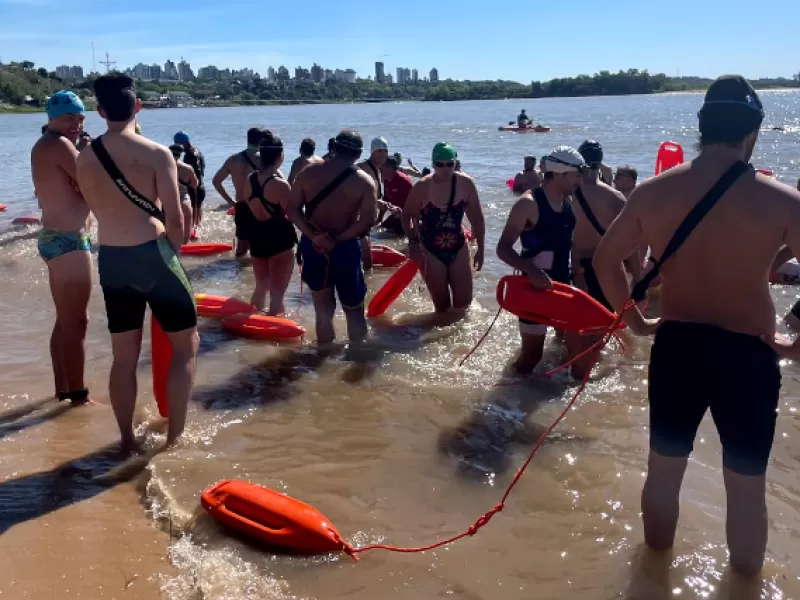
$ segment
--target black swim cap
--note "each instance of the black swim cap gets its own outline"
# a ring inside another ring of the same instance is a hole
[[[593,169],[599,167],[603,160],[604,155],[602,147],[599,142],[592,140],[586,140],[579,146],[578,151],[581,155],[589,167]]]
[[[747,80],[739,75],[726,75],[718,78],[710,86],[706,93],[703,105],[698,113],[701,144],[725,143],[734,144],[741,142],[746,136],[759,129],[764,117],[763,106],[756,92]]]
[[[334,140],[335,147],[354,152],[361,152],[363,149],[363,140],[359,133],[353,130],[342,130]]]

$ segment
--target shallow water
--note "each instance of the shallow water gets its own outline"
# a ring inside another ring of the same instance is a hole
[[[692,154],[699,94],[617,98],[144,111],[139,117],[146,136],[167,144],[177,129],[187,130],[207,157],[209,194],[203,240],[228,242],[233,236],[233,219],[212,207],[220,202],[209,181],[226,156],[243,148],[248,126],[267,125],[292,149],[311,135],[321,148],[342,126],[358,128],[367,140],[378,134],[421,167],[436,140],[452,141],[467,172],[475,176],[487,219],[487,265],[476,277],[476,299],[468,322],[435,332],[388,324],[376,329],[372,349],[320,359],[313,350],[313,309],[296,276],[287,303],[310,333],[303,345],[279,347],[232,338],[211,321],[201,322],[202,349],[184,442],[120,484],[104,476],[116,463],[98,451],[116,440],[111,409],[103,405],[64,411],[50,404],[37,408],[32,404],[52,391],[47,345],[53,314],[46,274],[28,230],[9,230],[0,237],[0,342],[0,490],[3,555],[0,565],[0,597],[153,598],[157,588],[169,600],[248,598],[465,598],[800,598],[799,535],[800,526],[798,368],[787,363],[768,489],[771,525],[768,563],[761,581],[750,585],[728,578],[719,443],[710,420],[702,425],[684,485],[678,541],[673,556],[661,565],[643,552],[639,500],[647,447],[646,366],[650,341],[627,338],[625,354],[607,348],[591,382],[567,418],[541,450],[500,514],[476,536],[426,554],[365,553],[357,565],[344,556],[305,559],[274,556],[230,537],[197,511],[200,491],[221,478],[245,478],[288,493],[322,510],[349,542],[422,546],[462,531],[497,502],[534,441],[563,408],[576,388],[563,373],[547,381],[520,383],[501,378],[519,343],[515,319],[503,314],[486,342],[460,370],[456,365],[484,331],[495,312],[494,285],[507,270],[492,251],[513,198],[505,186],[526,153],[539,156],[558,145],[600,139],[610,165],[630,163],[649,176],[659,142],[672,138]],[[13,217],[36,213],[27,157],[43,119],[41,115],[0,115],[0,160],[5,166],[0,198],[10,208],[0,218],[2,232]],[[753,162],[776,171],[781,180],[794,185],[800,173],[800,92],[763,93],[768,116]],[[253,285],[252,271],[225,257],[185,260],[196,292],[248,297]],[[90,304],[88,384],[99,403],[106,404],[110,347],[100,291],[96,289]],[[548,134],[499,133],[496,129],[524,107],[554,129]],[[432,309],[418,278],[390,311],[393,316]],[[156,413],[149,384],[149,353],[145,342],[139,391],[141,419],[154,422]],[[796,287],[772,288],[780,316],[798,296]],[[376,269],[367,280],[376,291],[391,271]],[[554,340],[545,359],[557,366],[560,348]],[[94,112],[85,126],[94,135],[103,130]],[[7,413],[28,407],[30,415]]]

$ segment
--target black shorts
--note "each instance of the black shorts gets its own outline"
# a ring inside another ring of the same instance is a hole
[[[195,190],[189,186],[188,190],[189,196],[191,201],[192,207],[195,210],[202,206],[206,196],[206,192],[205,187],[201,185]]]
[[[579,260],[579,264],[583,268],[584,274],[584,279],[587,287],[586,291],[589,295],[600,303],[613,313],[614,311],[604,294],[592,264],[592,258],[584,258]]]
[[[255,217],[246,202],[240,201],[236,201],[234,210],[235,232],[235,237],[239,239],[249,241],[253,234],[253,230],[257,225],[257,221]]]
[[[165,237],[135,246],[100,246],[98,252],[99,276],[105,302],[109,331],[113,334],[137,330],[143,327],[146,305],[150,306],[152,313],[165,332],[177,332],[196,327],[197,316],[194,296],[191,285],[178,257]]]
[[[649,364],[650,448],[657,453],[669,457],[685,457],[691,453],[697,430],[709,407],[723,447],[723,464],[734,472],[745,475],[761,475],[765,473],[771,450],[776,423],[781,377],[778,355],[758,337],[734,332],[705,324],[665,321],[656,332]]]

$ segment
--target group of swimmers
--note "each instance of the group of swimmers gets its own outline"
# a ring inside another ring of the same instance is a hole
[[[765,474],[773,440],[780,383],[779,357],[800,359],[800,344],[776,335],[774,310],[767,282],[771,269],[800,249],[800,192],[755,172],[749,163],[765,113],[757,94],[742,76],[724,76],[711,84],[699,113],[700,153],[697,158],[637,185],[635,168],[620,167],[609,186],[601,144],[588,139],[578,149],[562,145],[539,160],[527,160],[517,190],[522,192],[509,214],[496,248],[499,259],[526,275],[534,287],[546,290],[555,281],[576,285],[618,314],[636,335],[655,335],[649,366],[650,452],[642,505],[646,543],[657,550],[674,544],[681,482],[700,422],[709,407],[721,437],[728,506],[727,531],[732,567],[750,575],[762,569],[767,537]],[[168,377],[169,425],[167,444],[181,435],[193,381],[198,342],[193,292],[176,253],[186,236],[179,181],[180,166],[170,150],[136,133],[135,117],[141,106],[130,77],[115,72],[98,78],[94,85],[99,111],[109,130],[78,152],[84,109],[72,92],[56,92],[48,102],[48,128],[32,151],[32,177],[44,212],[38,248],[48,267],[57,316],[51,343],[57,397],[83,403],[90,396],[83,379],[83,349],[92,276],[88,223],[90,212],[98,221],[99,273],[114,350],[109,392],[125,449],[135,448],[132,424],[145,305],[149,306],[172,343],[173,355]],[[280,138],[268,130],[250,129],[247,149],[228,158],[214,177],[214,186],[235,211],[237,255],[251,254],[257,281],[252,303],[276,314],[284,312],[283,297],[297,257],[314,302],[318,344],[331,343],[337,296],[344,310],[350,341],[365,339],[366,251],[378,213],[387,214],[408,238],[410,258],[419,264],[437,313],[463,316],[472,301],[472,271],[483,266],[485,229],[478,191],[471,177],[458,170],[456,148],[442,141],[432,148],[432,171],[402,185],[404,201],[388,202],[386,192],[396,177],[407,178],[382,137],[372,141],[369,159],[359,163],[364,145],[358,132],[343,129],[330,143],[326,157],[316,157],[310,140],[306,140],[287,180],[280,174],[285,152]],[[547,326],[521,320],[522,347],[515,367],[527,374],[541,361]],[[633,294],[640,301],[649,282],[660,281],[659,319],[647,319],[631,300],[631,283],[640,282]],[[569,356],[576,356],[597,339],[566,332],[563,337]],[[461,222],[468,217],[477,249],[471,254]],[[586,376],[591,358],[574,363],[573,375]],[[229,175],[234,180],[235,200],[221,185]],[[726,266],[737,264],[735,278]]]

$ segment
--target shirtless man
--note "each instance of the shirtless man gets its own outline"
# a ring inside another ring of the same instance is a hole
[[[382,168],[388,157],[388,143],[386,139],[382,137],[377,137],[372,140],[370,148],[371,152],[370,157],[358,164],[358,167],[368,174],[373,180],[376,186],[378,203],[376,204],[376,208],[381,207],[391,210],[390,206],[383,202],[383,182],[381,172]],[[370,270],[372,266],[371,247],[371,242],[368,232],[360,241],[361,245],[362,259],[363,265],[365,270]]]
[[[638,176],[638,172],[636,168],[630,165],[624,165],[617,168],[613,181],[615,189],[619,190],[627,199],[636,187]]]
[[[290,218],[303,234],[299,244],[303,280],[311,290],[316,316],[316,329],[318,345],[330,344],[335,338],[333,320],[336,307],[335,290],[346,316],[349,340],[357,342],[367,336],[364,304],[367,289],[362,268],[359,238],[368,233],[375,219],[377,194],[375,183],[368,174],[354,166],[362,152],[363,144],[361,136],[353,130],[344,130],[335,137],[335,154],[329,160],[306,167],[298,176],[292,189],[292,197],[287,211]]]
[[[215,189],[228,204],[235,207],[236,249],[234,255],[238,258],[244,257],[249,251],[249,232],[252,228],[255,219],[247,204],[247,200],[242,194],[249,174],[258,169],[259,161],[258,148],[265,131],[263,128],[250,128],[247,133],[247,149],[229,157],[214,176],[212,182]],[[235,193],[235,202],[230,196],[222,183],[229,177],[231,177]]]
[[[522,195],[512,208],[497,246],[497,255],[503,262],[527,275],[533,286],[538,289],[550,289],[553,281],[569,284],[571,279],[570,264],[573,231],[576,223],[576,216],[570,198],[580,186],[582,172],[585,168],[585,162],[576,149],[568,146],[560,146],[541,159],[541,169],[545,172],[542,186]],[[542,359],[548,326],[541,323],[520,319],[521,350],[514,367],[519,375],[529,375]],[[582,346],[579,335],[566,331],[565,338],[569,357],[577,356]],[[575,377],[582,377],[581,366],[574,363],[571,370]],[[522,251],[518,253],[513,247],[519,239]]]
[[[169,148],[177,164],[178,170],[179,193],[181,201],[181,207],[183,214],[184,236],[183,243],[187,243],[192,237],[194,221],[193,218],[193,209],[191,201],[190,190],[196,190],[198,185],[198,180],[194,169],[189,165],[180,159],[183,152],[183,147],[178,144],[173,144]]]
[[[709,406],[722,442],[723,478],[727,496],[726,531],[732,569],[749,576],[762,570],[767,541],[768,525],[765,497],[765,475],[772,447],[781,380],[779,357],[800,360],[800,337],[792,343],[775,333],[775,311],[768,285],[769,269],[783,244],[800,253],[800,193],[748,167],[764,115],[758,95],[742,76],[724,76],[711,83],[699,114],[700,156],[638,186],[596,250],[594,265],[601,284],[612,306],[620,310],[632,294],[621,264],[640,243],[647,243],[661,262],[662,289],[660,307],[663,321],[645,319],[637,307],[626,310],[624,320],[635,333],[648,336],[657,328],[649,365],[650,451],[642,502],[645,542],[656,550],[673,546],[679,514],[679,492],[698,427]],[[665,248],[688,213],[716,186],[718,201],[674,254],[664,257]],[[717,267],[722,264],[736,264],[736,277]]]
[[[524,161],[523,170],[515,175],[513,186],[513,192],[520,194],[541,186],[541,178],[539,174],[536,170],[536,156],[525,156]]]
[[[87,308],[91,292],[93,267],[90,252],[91,243],[87,231],[90,210],[77,184],[76,163],[79,154],[75,146],[83,127],[84,117],[84,105],[75,93],[61,90],[53,94],[47,102],[48,126],[31,151],[31,168],[34,187],[42,212],[42,228],[38,235],[38,251],[48,268],[50,288],[56,311],[56,319],[50,342],[50,348],[56,395],[59,400],[69,400],[73,403],[87,402],[89,393],[84,382],[85,340],[88,323]]]
[[[301,142],[300,149],[300,155],[293,161],[288,180],[291,186],[297,175],[302,170],[310,164],[318,163],[323,161],[323,158],[315,155],[316,145],[314,140],[310,138],[306,138]]]
[[[78,179],[87,201],[98,221],[99,241],[98,263],[112,343],[113,361],[110,378],[110,398],[120,432],[123,451],[135,450],[133,419],[137,393],[137,371],[145,312],[147,304],[173,346],[167,382],[169,423],[166,444],[172,444],[184,430],[188,402],[193,384],[199,339],[193,291],[177,255],[184,236],[183,220],[180,205],[177,163],[168,149],[135,133],[134,115],[141,109],[141,101],[137,99],[132,78],[124,74],[115,73],[99,77],[94,83],[99,115],[107,121],[108,131],[94,141],[78,158]]]

